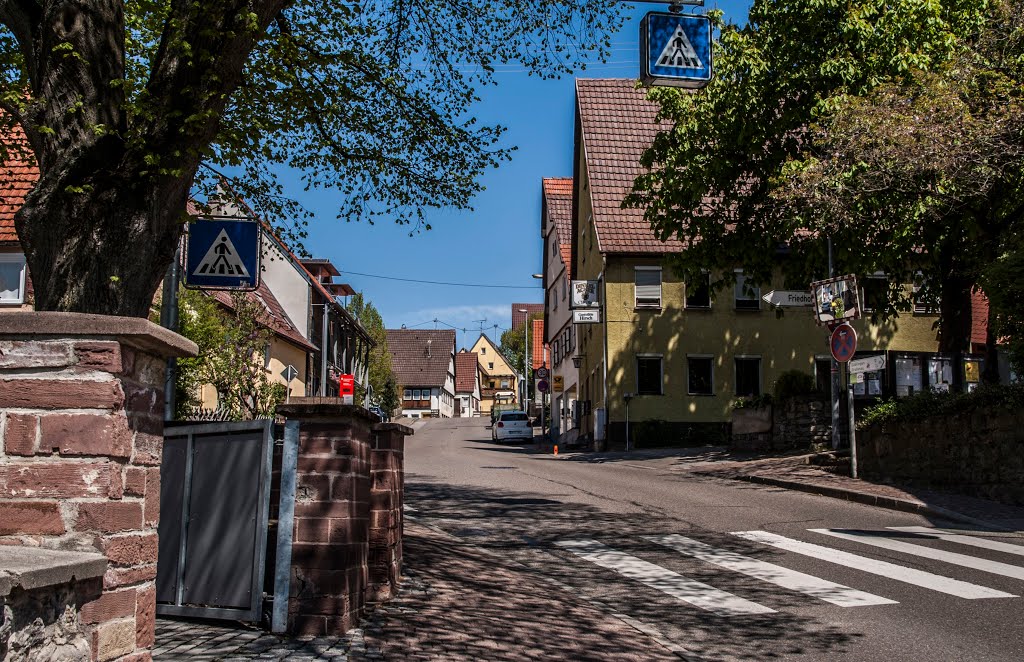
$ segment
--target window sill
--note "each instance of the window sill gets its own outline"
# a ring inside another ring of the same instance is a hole
[[[740,313],[757,313],[762,312],[761,308],[757,308],[749,307],[751,308],[741,307],[734,307],[734,311]]]
[[[710,312],[713,308],[709,305],[705,306],[691,305],[684,305],[684,310],[689,311],[695,311]]]
[[[645,306],[634,306],[634,312],[660,312],[663,310],[662,306],[645,305]]]
[[[694,393],[688,392],[687,396],[694,397],[713,397],[716,395],[712,392],[713,393]]]

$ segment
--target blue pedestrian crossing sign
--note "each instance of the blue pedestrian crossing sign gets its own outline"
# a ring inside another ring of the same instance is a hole
[[[258,287],[260,270],[260,223],[247,219],[200,219],[189,224],[187,240],[184,281],[186,287],[199,289],[254,290]]]
[[[641,23],[640,33],[641,55],[640,78],[644,85],[669,86],[696,89],[704,87],[712,79],[711,24],[708,16],[652,12],[646,15]]]

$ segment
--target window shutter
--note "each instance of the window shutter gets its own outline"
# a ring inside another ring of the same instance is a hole
[[[649,269],[635,268],[635,302],[637,306],[661,306],[661,269]]]

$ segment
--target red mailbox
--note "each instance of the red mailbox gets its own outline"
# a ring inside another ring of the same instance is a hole
[[[342,374],[339,378],[339,394],[346,404],[353,404],[354,394],[354,388],[355,384],[354,375],[350,374]]]

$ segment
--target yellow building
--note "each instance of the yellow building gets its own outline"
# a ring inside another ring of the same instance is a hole
[[[577,80],[577,132],[573,184],[572,279],[597,281],[600,298],[600,323],[575,324],[581,362],[579,373],[580,427],[594,438],[624,441],[627,400],[630,422],[659,421],[661,433],[674,438],[659,441],[688,441],[697,444],[720,439],[736,398],[769,393],[781,372],[796,369],[815,376],[821,390],[829,390],[831,369],[827,330],[815,324],[810,308],[793,308],[780,319],[761,299],[762,293],[783,288],[783,282],[746,283],[737,264],[737,287],[710,295],[706,282],[687,287],[665,263],[665,258],[682,247],[677,241],[656,239],[641,210],[621,208],[621,202],[641,168],[639,161],[643,149],[652,143],[657,129],[654,106],[631,80]],[[938,386],[948,375],[951,361],[933,354],[938,347],[935,315],[922,310],[879,325],[860,320],[853,324],[859,336],[858,355],[888,351],[886,374],[870,373],[857,394],[866,397]],[[863,283],[869,289],[885,281]]]
[[[491,411],[495,405],[516,405],[519,401],[517,394],[518,377],[510,362],[491,339],[487,335],[482,333],[469,351],[477,355],[482,374],[481,379],[480,412],[481,416],[489,417]]]

